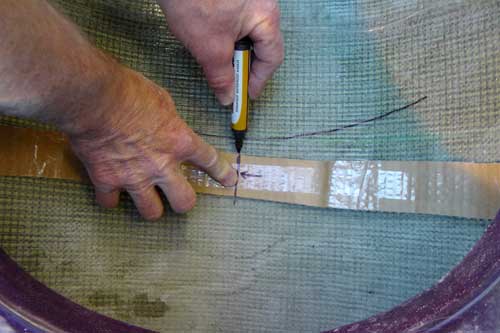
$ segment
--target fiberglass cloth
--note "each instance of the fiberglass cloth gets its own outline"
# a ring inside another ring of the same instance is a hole
[[[390,214],[318,209],[241,199],[235,208],[230,198],[200,196],[196,209],[186,215],[167,214],[158,224],[141,220],[128,197],[124,196],[118,210],[103,210],[94,205],[92,187],[66,181],[0,177],[0,244],[9,254],[38,279],[74,301],[112,317],[162,332],[253,331],[314,331],[330,329],[388,309],[432,285],[463,257],[489,222],[410,214]],[[339,127],[377,116],[426,96],[426,100],[411,108],[372,123],[329,135],[278,142],[247,141],[245,154],[289,158],[328,160],[355,159],[465,161],[490,162],[500,161],[500,21],[499,1],[360,1],[284,0],[280,1],[287,59],[261,98],[252,104],[249,137],[277,136]],[[117,57],[121,62],[141,72],[170,91],[182,116],[196,131],[229,136],[229,111],[219,106],[207,86],[199,67],[169,32],[158,6],[149,1],[61,0],[53,2],[82,28],[99,47]],[[207,141],[224,150],[233,150],[232,140],[207,137]],[[0,123],[27,126],[40,125],[4,117]]]

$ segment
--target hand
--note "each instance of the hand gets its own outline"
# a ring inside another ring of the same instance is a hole
[[[137,73],[127,69],[89,44],[76,28],[45,1],[17,0],[1,0],[0,5],[0,74],[0,114],[34,118],[55,125],[69,136],[73,149],[83,162],[96,189],[97,201],[106,207],[117,206],[120,191],[125,190],[129,192],[140,212],[146,219],[157,219],[163,214],[163,206],[156,188],[160,188],[166,195],[173,209],[178,212],[185,212],[193,207],[196,199],[194,191],[179,171],[179,162],[186,161],[198,166],[224,185],[231,186],[237,182],[237,175],[228,162],[219,157],[215,149],[202,141],[177,115],[173,101],[167,92]],[[19,41],[30,40],[29,47]]]
[[[170,28],[177,38],[184,43],[203,68],[209,84],[214,91],[221,104],[228,105],[232,103],[234,92],[234,74],[232,64],[235,42],[244,37],[249,36],[254,44],[254,57],[252,63],[249,85],[249,96],[254,99],[260,95],[266,83],[284,60],[284,48],[283,39],[280,29],[280,14],[277,0],[157,0],[165,13]]]
[[[237,176],[235,171],[226,160],[220,157],[214,148],[201,140],[176,113],[174,103],[167,92],[139,74],[127,69],[123,68],[124,75],[116,79],[116,86],[103,93],[95,112],[86,115],[81,123],[89,124],[84,130],[80,129],[70,136],[72,147],[84,164],[95,187],[97,201],[104,207],[114,207],[118,204],[120,191],[125,190],[130,194],[143,217],[152,220],[160,218],[163,213],[163,206],[155,185],[164,192],[173,210],[177,212],[186,212],[195,205],[196,198],[193,189],[183,176],[179,168],[180,162],[186,161],[198,166],[224,185],[231,186],[236,183]],[[100,115],[96,119],[89,121],[95,114]]]

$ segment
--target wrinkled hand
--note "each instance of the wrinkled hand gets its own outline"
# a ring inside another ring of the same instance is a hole
[[[228,105],[232,103],[234,92],[234,76],[232,62],[235,42],[244,37],[249,36],[254,44],[254,53],[249,84],[249,92],[251,99],[259,96],[263,90],[266,83],[284,60],[284,50],[283,39],[280,29],[280,14],[277,0],[157,0],[165,13],[170,29],[179,40],[187,47],[203,68],[209,84],[214,91],[221,104]]]
[[[237,176],[229,163],[219,156],[215,149],[196,135],[176,113],[174,103],[167,92],[142,76],[130,70],[126,70],[126,78],[117,80],[119,86],[102,94],[104,97],[95,113],[99,115],[98,121],[82,121],[92,125],[79,133],[70,136],[72,147],[84,164],[95,187],[97,200],[103,207],[114,207],[118,204],[120,191],[125,190],[130,194],[143,217],[152,220],[157,219],[163,215],[163,206],[155,186],[164,192],[172,208],[177,212],[186,212],[195,205],[196,198],[193,189],[182,175],[179,167],[181,162],[186,161],[198,166],[224,185],[231,186],[235,184]]]

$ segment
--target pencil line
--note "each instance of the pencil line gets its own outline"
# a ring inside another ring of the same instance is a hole
[[[241,160],[241,155],[242,154],[238,153],[236,161],[237,165],[237,181],[234,187],[234,194],[233,201],[233,205],[236,205],[237,199],[238,188],[238,184],[240,180],[241,172],[240,174]]]
[[[252,137],[246,139],[245,141],[266,141],[270,140],[275,141],[284,141],[298,138],[302,138],[318,136],[331,134],[352,128],[353,128],[377,121],[377,120],[381,120],[391,115],[408,109],[418,104],[427,99],[427,96],[424,96],[413,102],[399,108],[390,111],[380,115],[343,126],[337,128],[301,133],[285,136],[256,137],[252,138]],[[206,133],[195,131],[199,135],[207,137],[226,139],[233,139],[233,137],[231,136]]]
[[[266,138],[264,139],[268,140],[288,140],[297,138],[308,137],[331,134],[337,132],[351,128],[354,128],[362,125],[380,120],[385,118],[395,113],[400,112],[414,106],[427,98],[427,96],[425,96],[411,103],[399,108],[395,109],[383,114],[374,117],[359,121],[355,123],[332,129],[323,130],[303,133],[293,135],[285,136],[274,136]]]

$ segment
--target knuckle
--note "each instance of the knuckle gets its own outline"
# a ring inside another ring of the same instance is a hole
[[[284,62],[285,58],[285,51],[283,43],[283,41],[281,40],[277,48],[276,53],[276,63],[278,66],[282,64]]]
[[[146,177],[142,178],[135,176],[128,180],[126,184],[124,186],[129,193],[133,193],[139,195],[139,196],[142,194],[147,192],[148,188],[149,188],[154,185],[153,184],[152,180]]]
[[[169,123],[167,131],[166,130],[167,136],[166,140],[168,143],[168,147],[169,152],[173,155],[173,159],[181,158],[190,154],[194,149],[194,133],[181,118],[178,117]],[[163,164],[171,165],[172,159],[166,159]]]
[[[175,141],[173,148],[174,155],[178,158],[185,158],[191,156],[196,152],[195,141],[191,129],[183,129],[178,132],[178,135]]]
[[[215,148],[211,146],[209,146],[209,153],[210,159],[207,164],[206,167],[207,169],[211,169],[218,165],[220,160],[219,161],[219,156]]]
[[[103,192],[108,192],[120,186],[120,181],[118,176],[113,172],[104,167],[96,167],[89,171],[89,176],[94,186]]]
[[[274,0],[269,0],[269,6],[271,7],[268,12],[271,22],[277,25],[279,25],[280,17],[281,14],[278,2]]]
[[[280,19],[281,14],[278,2],[275,0],[263,0],[262,3],[261,11],[266,19],[269,25],[279,27]]]
[[[217,91],[224,90],[231,88],[233,85],[233,80],[231,76],[230,75],[222,74],[218,73],[212,74],[207,73],[206,75],[209,83],[212,88],[213,89]]]
[[[161,177],[166,173],[170,172],[170,170],[174,170],[178,163],[177,158],[169,154],[165,156],[158,160],[151,173],[153,177]]]

